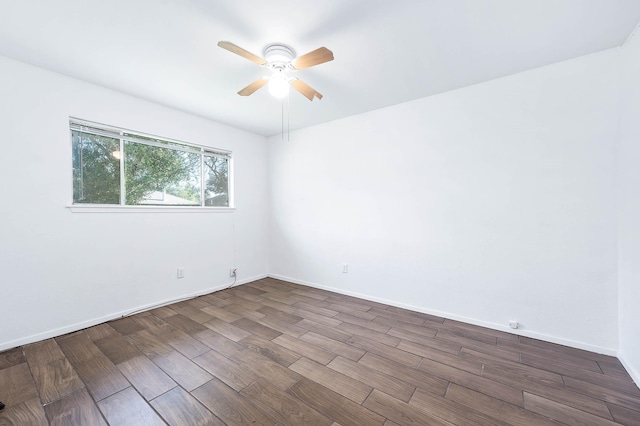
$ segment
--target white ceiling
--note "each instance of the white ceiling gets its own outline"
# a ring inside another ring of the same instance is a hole
[[[621,45],[640,21],[640,0],[228,0],[0,0],[0,54],[259,134],[270,135],[281,133],[283,103],[271,97],[265,87],[250,97],[239,97],[236,92],[266,73],[261,67],[216,46],[217,41],[228,40],[260,56],[266,43],[284,42],[302,54],[324,45],[334,52],[335,60],[297,73],[299,78],[323,94],[323,100],[311,102],[294,91],[290,98],[290,129],[305,127],[481,82]]]

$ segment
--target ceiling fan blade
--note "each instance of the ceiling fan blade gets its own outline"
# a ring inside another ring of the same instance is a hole
[[[306,97],[312,102],[315,96],[319,99],[322,99],[323,95],[316,91],[308,85],[300,80],[296,79],[291,81],[291,85],[300,93]]]
[[[239,96],[248,96],[252,94],[256,91],[264,86],[268,81],[269,80],[265,78],[261,78],[253,82],[238,92]]]
[[[264,59],[228,41],[219,41],[217,45],[222,48],[238,55],[242,57],[260,65],[264,65],[268,62]]]
[[[330,61],[334,60],[333,52],[325,47],[320,47],[320,48],[301,56],[294,59],[291,64],[295,69],[299,70],[307,68],[324,63]]]

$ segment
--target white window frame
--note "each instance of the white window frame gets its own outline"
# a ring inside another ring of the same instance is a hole
[[[201,162],[201,184],[200,188],[202,205],[198,206],[172,206],[150,205],[125,205],[124,154],[120,159],[120,204],[73,204],[73,177],[70,182],[71,196],[70,202],[67,206],[73,213],[104,213],[121,212],[134,213],[155,212],[172,213],[176,212],[183,213],[222,213],[235,211],[233,176],[233,157],[231,151],[214,148],[193,143],[189,143],[133,130],[125,129],[72,117],[69,117],[69,137],[72,141],[72,131],[78,131],[118,139],[120,144],[120,152],[124,153],[123,149],[125,141],[200,154]],[[228,190],[229,206],[205,206],[204,164],[204,156],[213,156],[225,158],[228,162]],[[136,138],[135,136],[161,140],[172,145]],[[69,169],[73,172],[73,163]]]

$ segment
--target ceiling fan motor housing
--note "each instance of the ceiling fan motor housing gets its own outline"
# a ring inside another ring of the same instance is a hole
[[[284,67],[292,61],[296,56],[295,51],[290,47],[284,44],[280,43],[274,43],[266,46],[263,51],[263,56],[269,64],[275,67]]]

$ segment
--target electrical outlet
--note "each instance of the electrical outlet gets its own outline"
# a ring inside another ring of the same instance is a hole
[[[348,264],[344,263],[342,265],[342,273],[348,273]]]
[[[184,278],[184,268],[180,267],[177,270],[177,278]]]
[[[237,275],[237,268],[234,268],[230,269],[230,277],[236,277]]]
[[[510,328],[513,329],[517,329],[519,328],[519,324],[518,322],[514,320],[510,320],[509,323]]]

